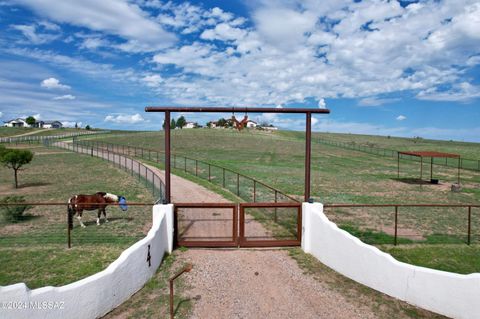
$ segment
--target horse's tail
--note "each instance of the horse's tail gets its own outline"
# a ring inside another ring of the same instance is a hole
[[[73,220],[74,210],[72,202],[71,204],[72,199],[71,197],[68,201],[67,208],[68,213],[67,216],[68,223],[68,227],[71,231],[73,228]]]

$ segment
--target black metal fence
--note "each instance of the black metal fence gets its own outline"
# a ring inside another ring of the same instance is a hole
[[[119,168],[123,169],[131,174],[131,176],[135,177],[149,189],[151,190],[153,197],[157,199],[156,202],[162,202],[165,197],[165,185],[158,173],[140,162],[127,156],[120,154],[112,149],[104,148],[84,141],[80,142],[75,141],[71,143],[50,139],[42,141],[46,147],[55,147],[70,150],[79,153],[97,157],[109,161]]]
[[[207,181],[228,190],[246,202],[300,202],[296,198],[251,177],[242,174],[221,166],[196,159],[177,154],[172,154],[171,157],[172,168],[179,170]],[[118,154],[138,158],[156,163],[164,163],[164,152],[160,152],[156,150],[149,149],[119,144],[115,144],[92,140],[74,140],[75,147],[79,147],[85,149],[91,149]]]
[[[82,131],[78,132],[69,133],[54,135],[32,135],[12,137],[0,137],[0,143],[23,144],[37,144],[42,143],[46,140],[55,140],[75,137],[88,135],[92,135],[105,134],[111,131]]]
[[[391,157],[396,159],[398,155],[398,151],[394,150],[362,145],[354,142],[346,143],[348,142],[341,142],[329,140],[322,138],[312,138],[313,142],[346,149],[358,151],[379,156]],[[480,171],[480,160],[474,159],[458,158],[433,158],[433,164],[436,165],[454,168],[460,167],[462,169],[477,171]],[[420,162],[421,159],[419,157],[404,155],[406,154],[400,154],[400,159],[413,161]]]
[[[349,232],[369,244],[415,244],[419,243],[430,244],[456,244],[465,243],[469,245],[473,243],[480,243],[480,205],[470,204],[324,204],[326,215],[341,228]]]

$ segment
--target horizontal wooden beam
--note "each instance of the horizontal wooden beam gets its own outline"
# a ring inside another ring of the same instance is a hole
[[[145,108],[145,112],[187,112],[191,113],[195,112],[220,113],[284,113],[313,114],[311,113],[320,114],[330,114],[330,109],[312,108],[294,108],[284,107],[280,108],[244,107],[176,107],[168,106],[164,107],[156,106],[149,106]]]

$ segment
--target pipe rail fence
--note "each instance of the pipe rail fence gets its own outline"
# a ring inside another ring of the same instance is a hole
[[[313,138],[312,141],[318,144],[323,144],[327,145],[366,153],[379,156],[390,157],[397,159],[397,156],[400,156],[400,159],[418,162],[422,161],[418,157],[410,156],[403,154],[398,155],[398,151],[389,149],[380,148],[372,146],[366,146],[351,142],[349,143],[345,142],[341,142],[329,140],[322,138]],[[433,158],[433,164],[446,167],[455,168],[455,169],[459,167],[465,170],[480,171],[480,160],[474,159],[458,158],[460,159],[452,158]]]
[[[251,177],[242,174],[221,166],[196,159],[177,154],[171,154],[172,168],[176,169],[203,179],[211,183],[228,190],[246,202],[300,202],[300,201],[284,192]],[[151,162],[160,163],[164,163],[164,152],[143,148],[120,144],[109,143],[98,141],[75,140],[73,144],[86,149],[104,150],[108,152],[116,153],[143,159]]]
[[[57,135],[49,135],[43,136],[39,135],[11,137],[0,137],[0,143],[23,144],[38,144],[42,143],[46,140],[56,140],[68,138],[72,138],[82,136],[88,136],[102,134],[106,134],[111,131],[90,131],[88,132],[83,132],[69,133]]]
[[[156,202],[162,202],[165,197],[165,184],[158,174],[148,167],[139,161],[133,159],[126,156],[105,148],[96,147],[93,145],[88,145],[82,141],[82,143],[74,141],[73,143],[69,143],[56,140],[45,140],[43,144],[47,147],[55,147],[65,149],[103,159],[112,163],[117,167],[124,170],[129,173],[132,177],[136,177],[146,188],[150,190],[154,198],[156,198]]]
[[[51,245],[66,245],[69,249],[73,244],[78,245],[118,245],[127,247],[145,236],[146,225],[151,224],[151,208],[155,203],[137,202],[127,202],[129,208],[127,212],[123,212],[116,208],[120,204],[114,203],[105,206],[114,206],[107,209],[108,223],[102,215],[99,221],[101,225],[96,225],[97,211],[83,211],[82,220],[86,227],[82,228],[72,215],[68,214],[67,202],[60,203],[56,202],[21,202],[0,202],[0,248],[25,247],[31,247]]]
[[[369,244],[390,244],[429,243],[433,244],[462,243],[469,245],[473,242],[480,243],[480,204],[324,204],[326,215],[340,227],[358,237]],[[368,220],[367,224],[359,226],[361,219]],[[459,209],[464,209],[464,212],[459,214]],[[368,210],[373,208],[377,213]],[[342,210],[345,208],[351,209],[348,211]],[[474,215],[474,208],[477,210]]]

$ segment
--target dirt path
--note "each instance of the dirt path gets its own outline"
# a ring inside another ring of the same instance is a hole
[[[185,295],[195,301],[191,318],[363,318],[376,318],[369,308],[361,309],[346,300],[342,295],[329,289],[324,285],[310,276],[304,274],[295,261],[289,257],[287,252],[282,250],[251,250],[191,249],[181,255],[181,260],[194,264],[194,270],[185,277],[187,288]],[[206,209],[184,213],[187,230],[182,237],[197,240],[213,234],[212,229],[216,235],[230,234],[231,226],[220,212]],[[221,196],[197,184],[172,174],[172,202],[229,202]],[[163,179],[165,172],[151,166],[147,166]],[[249,225],[267,232],[259,222],[255,226]],[[216,219],[212,220],[214,214],[217,214]]]
[[[185,208],[178,211],[179,216],[178,225],[180,238],[183,240],[210,240],[231,241],[232,237],[233,223],[232,209],[215,209],[211,208],[205,209],[187,209]],[[172,203],[229,203],[229,201],[220,195],[184,178],[175,175],[171,175],[172,195]],[[272,234],[260,223],[247,214],[246,219],[247,223],[246,228],[248,234],[254,234],[259,238],[270,239]],[[165,172],[153,166],[143,163],[164,181]]]
[[[185,275],[186,286],[191,286],[183,293],[194,302],[191,318],[207,318],[211,319],[220,318],[377,318],[370,308],[358,306],[358,303],[354,304],[338,292],[332,290],[325,284],[316,280],[311,275],[305,275],[294,260],[283,250],[197,250],[188,250],[181,255],[181,259],[194,265],[193,271]]]

